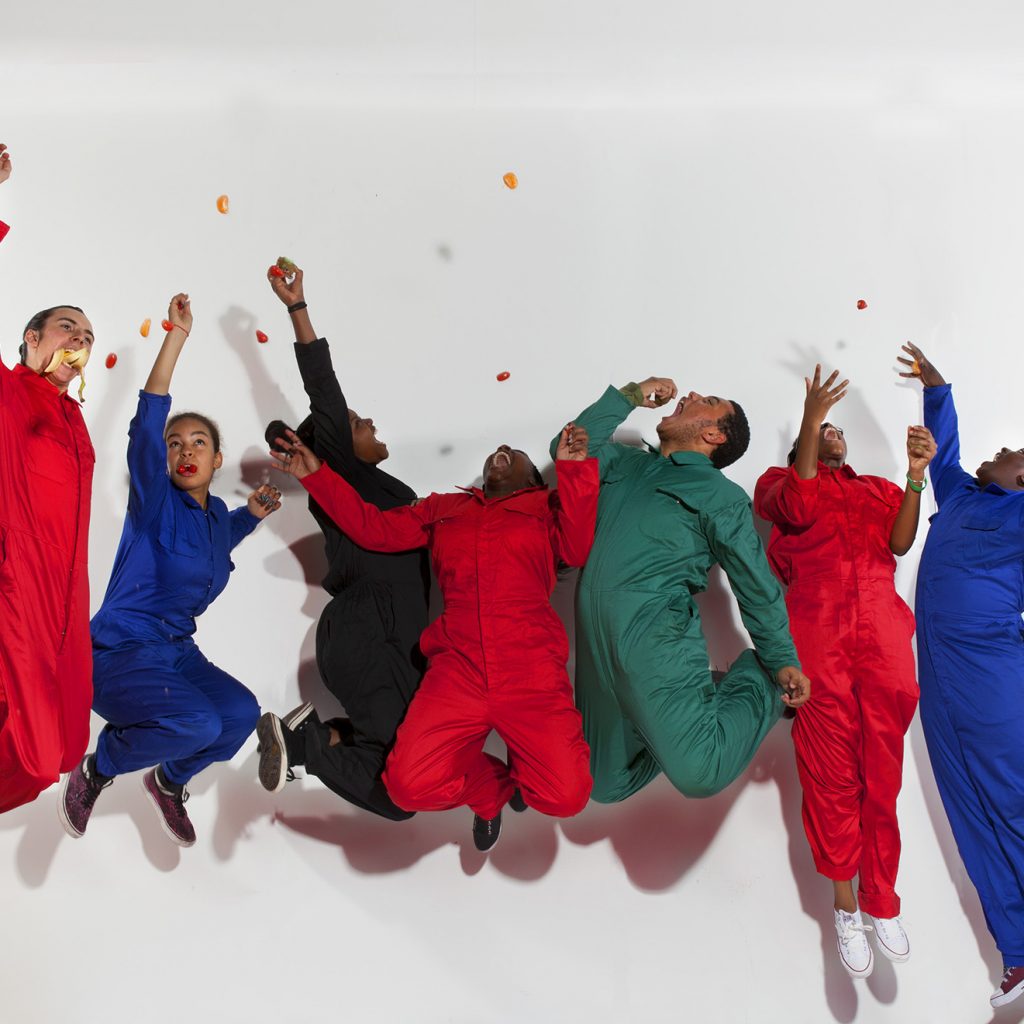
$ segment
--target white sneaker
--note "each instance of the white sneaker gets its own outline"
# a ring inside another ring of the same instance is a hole
[[[875,937],[881,953],[894,963],[906,963],[910,957],[910,948],[909,939],[903,926],[900,916],[888,919],[875,917],[874,922]]]
[[[843,966],[853,978],[866,978],[872,973],[874,962],[872,950],[865,932],[873,930],[870,925],[863,924],[860,911],[850,913],[840,910],[834,910],[834,917],[837,936],[837,947]]]

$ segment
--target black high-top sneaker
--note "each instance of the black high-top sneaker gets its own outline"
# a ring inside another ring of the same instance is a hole
[[[307,702],[294,709],[282,718],[268,712],[262,715],[256,727],[259,756],[258,775],[262,786],[269,792],[279,792],[288,780],[290,768],[303,764],[305,756],[305,739],[302,733],[302,727],[314,712],[313,704]]]

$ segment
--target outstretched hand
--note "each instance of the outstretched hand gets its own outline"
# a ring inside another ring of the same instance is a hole
[[[899,363],[910,368],[905,372],[901,371],[899,375],[904,378],[920,378],[922,385],[926,388],[941,386],[946,383],[943,377],[917,346],[908,341],[900,348],[912,358],[896,357]]]
[[[821,365],[816,363],[813,378],[805,377],[806,394],[805,398],[804,415],[820,425],[826,418],[831,407],[844,398],[847,392],[849,380],[844,380],[838,384],[834,384],[840,371],[834,370],[822,384],[821,377]]]
[[[292,476],[296,479],[300,480],[320,469],[321,462],[312,451],[301,442],[294,430],[286,430],[287,438],[278,437],[274,439],[274,444],[280,447],[283,451],[271,450],[269,453],[274,460],[273,467]]]
[[[10,177],[12,167],[10,155],[5,144],[0,143],[0,183],[2,183]]]
[[[799,669],[793,666],[785,666],[776,673],[776,681],[782,691],[782,700],[788,707],[797,708],[806,703],[810,697],[811,682]]]
[[[303,282],[303,271],[296,265],[289,281],[289,276],[279,276],[274,272],[277,268],[275,264],[267,270],[267,278],[276,296],[287,306],[304,301]]]
[[[251,514],[260,519],[265,518],[281,507],[281,491],[269,484],[264,484],[248,495],[247,506]]]
[[[641,408],[656,408],[664,405],[677,396],[677,388],[675,382],[669,378],[650,377],[639,384],[644,396]]]
[[[588,456],[589,438],[585,428],[574,423],[568,423],[562,430],[556,452],[556,460],[584,461]]]

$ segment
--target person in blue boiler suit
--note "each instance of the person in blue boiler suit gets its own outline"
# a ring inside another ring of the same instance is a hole
[[[899,362],[910,368],[900,376],[920,379],[924,389],[924,420],[939,448],[929,468],[939,510],[932,521],[919,568],[916,602],[921,717],[933,771],[961,857],[980,898],[989,929],[1004,959],[1004,977],[989,1001],[998,1008],[1024,993],[1024,719],[1019,710],[1024,684],[1024,449],[1002,448],[971,475],[961,468],[957,418],[950,386],[917,346],[908,343]]]

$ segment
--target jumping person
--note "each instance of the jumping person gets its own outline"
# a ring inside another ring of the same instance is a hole
[[[676,397],[676,386],[669,378],[652,378],[617,390],[611,387],[575,420],[589,432],[592,452],[600,461],[601,492],[594,548],[578,583],[576,629],[576,695],[590,749],[595,801],[609,803],[626,799],[662,772],[686,796],[705,797],[719,792],[742,772],[785,706],[796,707],[807,701],[811,684],[799,669],[780,587],[771,573],[753,523],[748,496],[720,472],[744,453],[750,438],[745,415],[737,403],[690,391],[659,424],[660,454],[610,442],[613,432],[635,407],[653,408]],[[716,687],[713,682],[698,610],[692,595],[706,589],[708,573],[716,562],[724,568],[757,651],[744,651]]]
[[[961,468],[958,423],[950,386],[917,346],[906,344],[900,362],[909,368],[900,376],[919,379],[924,387],[924,418],[939,447],[929,469],[939,512],[933,517],[919,567],[916,597],[921,718],[933,771],[960,855],[980,898],[987,923],[1004,961],[1004,977],[989,1001],[998,1008],[1024,993],[1024,723],[1017,712],[1024,680],[1024,642],[1021,619],[1024,608],[1024,449],[1001,448],[972,475]]]
[[[445,602],[444,613],[427,628],[420,641],[429,667],[399,729],[383,778],[393,801],[406,810],[443,810],[467,804],[475,811],[473,834],[477,849],[489,850],[499,838],[502,808],[519,790],[513,807],[529,806],[552,816],[572,817],[585,806],[591,787],[587,748],[566,670],[568,647],[565,631],[550,603],[558,559],[577,567],[585,562],[592,542],[598,489],[596,460],[588,459],[586,431],[569,425],[562,431],[556,455],[558,492],[550,492],[526,454],[502,444],[483,464],[483,487],[452,494],[432,494],[415,505],[382,511],[365,501],[291,433],[288,454],[271,452],[281,468],[295,476],[336,524],[360,546],[379,551],[405,551],[428,547]],[[508,764],[482,751],[492,728],[507,743]]]
[[[426,666],[417,642],[428,621],[429,569],[425,552],[380,553],[362,548],[343,533],[312,496],[308,506],[324,537],[329,569],[322,585],[332,598],[319,619],[316,638],[316,659],[322,680],[346,710],[347,717],[320,723],[310,703],[299,707],[282,719],[267,712],[257,726],[260,743],[259,779],[269,791],[281,790],[290,767],[301,765],[340,797],[390,820],[404,820],[413,814],[394,805],[381,780],[384,763]],[[267,275],[274,292],[288,308],[295,334],[295,355],[312,414],[298,429],[318,458],[352,485],[363,500],[383,510],[410,505],[417,496],[412,489],[380,468],[389,453],[370,418],[362,418],[348,406],[334,370],[328,342],[314,332],[304,295],[303,270],[297,267],[285,278],[273,269]],[[279,420],[268,427],[268,444],[285,431]],[[306,725],[286,749],[293,727],[308,719]]]
[[[769,468],[756,483],[754,505],[757,514],[773,524],[767,555],[776,575],[786,587],[790,626],[803,667],[815,681],[814,699],[796,715],[792,732],[803,796],[802,820],[818,872],[833,881],[837,948],[844,967],[854,977],[868,977],[875,963],[860,911],[870,913],[880,952],[895,963],[908,961],[911,947],[900,915],[900,899],[895,890],[901,847],[895,804],[902,784],[904,738],[916,710],[918,694],[912,645],[915,617],[894,589],[895,558],[908,552],[916,538],[926,468],[935,453],[935,443],[926,427],[910,426],[907,432],[908,469],[904,488],[878,476],[859,476],[847,463],[847,446],[843,430],[825,420],[831,408],[845,396],[849,381],[836,382],[838,370],[822,383],[820,365],[806,380],[803,419],[786,468]]]
[[[103,605],[92,621],[95,693],[93,707],[107,721],[95,749],[65,778],[57,810],[65,829],[73,838],[83,836],[98,794],[119,775],[147,767],[142,786],[158,812],[163,831],[179,846],[191,846],[197,837],[185,807],[188,780],[213,762],[231,759],[254,728],[260,713],[255,696],[238,681],[208,661],[194,642],[195,620],[225,588],[232,570],[231,550],[280,505],[278,489],[265,485],[250,494],[246,505],[229,512],[224,502],[210,493],[212,477],[223,461],[219,431],[210,418],[189,411],[169,417],[171,376],[193,323],[188,295],[178,294],[169,302],[169,329],[143,390],[128,435],[129,496],[126,520]]]
[[[92,697],[87,550],[92,481],[95,456],[79,405],[68,393],[69,386],[81,373],[94,343],[93,327],[79,306],[61,305],[36,313],[23,330],[19,364],[10,369],[0,361],[0,491],[5,496],[0,505],[0,813],[29,802],[80,761],[89,740],[89,710]],[[0,146],[0,183],[10,175],[10,161],[4,146]]]

